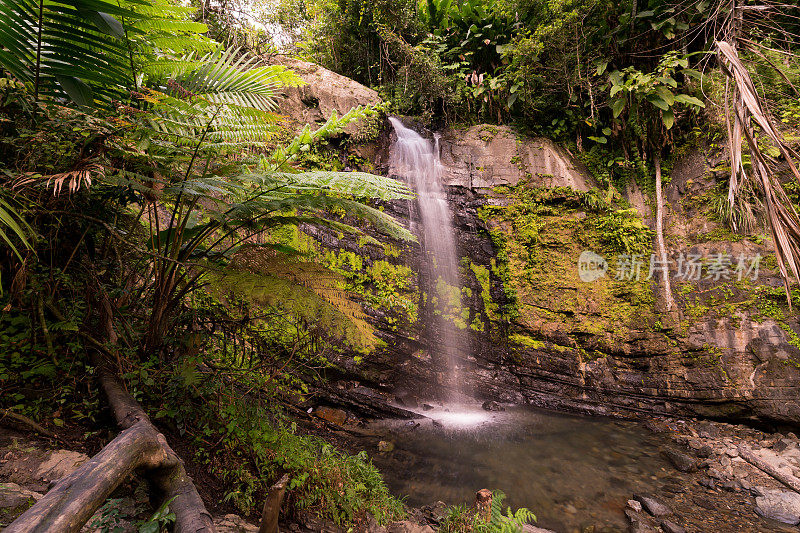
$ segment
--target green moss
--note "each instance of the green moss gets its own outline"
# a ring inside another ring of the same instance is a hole
[[[546,346],[544,342],[538,340],[526,335],[520,334],[513,334],[509,336],[509,340],[514,343],[523,346],[527,348],[542,349]]]
[[[482,125],[479,129],[479,137],[485,142],[490,142],[497,134],[499,130],[496,126],[488,125]]]

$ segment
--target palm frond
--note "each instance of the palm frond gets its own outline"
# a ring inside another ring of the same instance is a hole
[[[721,66],[728,79],[728,88],[732,85],[732,109],[726,113],[728,127],[729,149],[731,164],[731,177],[729,185],[728,200],[733,209],[736,204],[736,199],[746,186],[751,186],[763,197],[764,208],[774,241],[777,260],[784,283],[787,299],[791,305],[788,266],[796,280],[800,283],[800,218],[776,175],[774,162],[760,149],[753,123],[761,130],[780,151],[794,177],[800,182],[800,172],[794,162],[798,155],[787,143],[768,112],[752,80],[747,68],[741,60],[734,46],[727,42],[719,41],[715,43],[720,55]],[[745,171],[742,150],[742,137],[744,137],[749,152],[752,171],[749,175]]]

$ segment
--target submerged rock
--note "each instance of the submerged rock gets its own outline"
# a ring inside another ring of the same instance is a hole
[[[487,411],[505,411],[505,408],[497,402],[489,400],[490,401],[486,401],[482,404],[482,408]]]
[[[387,453],[393,451],[395,447],[395,445],[391,442],[382,440],[378,443],[377,447],[379,452]]]
[[[775,489],[768,489],[760,488],[761,496],[756,497],[756,513],[766,518],[772,519],[780,522],[792,525],[796,525],[800,523],[800,494],[790,491]]]

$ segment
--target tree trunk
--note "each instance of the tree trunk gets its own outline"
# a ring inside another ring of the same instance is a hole
[[[32,507],[5,529],[5,533],[17,533],[78,532],[115,489],[140,467],[148,469],[174,467],[176,457],[168,455],[158,438],[164,439],[147,421],[140,421],[121,433],[90,460],[77,470],[63,478]]]
[[[258,533],[278,533],[278,523],[280,510],[284,496],[289,480],[289,474],[284,474],[269,490],[263,509],[261,522]]]
[[[655,169],[656,187],[656,237],[657,253],[664,266],[662,273],[664,296],[666,311],[671,311],[675,306],[674,299],[671,290],[670,278],[667,260],[668,260],[664,241],[663,228],[664,206],[662,188],[661,163],[660,157],[656,152],[653,157]]]
[[[146,414],[136,401],[122,386],[118,379],[99,364],[101,385],[108,399],[116,421],[121,428],[126,429],[140,422],[145,422],[157,435],[165,452],[175,459],[175,464],[170,468],[154,470],[147,475],[161,491],[163,502],[172,499],[169,507],[176,515],[174,533],[216,533],[211,515],[206,510],[203,502],[181,460],[169,446],[164,437],[152,424]]]
[[[43,498],[11,524],[5,531],[12,533],[76,533],[104,502],[112,492],[136,470],[141,468],[158,489],[162,501],[170,501],[169,507],[176,516],[174,533],[216,533],[216,528],[181,460],[151,422],[144,411],[100,360],[95,358],[101,384],[108,398],[114,416],[119,426],[123,429],[122,433],[79,469],[59,481]]]

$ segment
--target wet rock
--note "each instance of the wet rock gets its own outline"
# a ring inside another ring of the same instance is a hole
[[[394,450],[395,446],[392,442],[381,440],[383,441],[379,441],[377,447],[379,452],[386,453],[390,452]]]
[[[738,492],[741,488],[740,483],[734,479],[730,479],[732,480],[727,480],[722,483],[721,486],[722,489],[729,492]]]
[[[634,494],[634,500],[640,502],[645,510],[655,517],[662,517],[671,514],[672,512],[665,504],[651,497]]]
[[[661,527],[664,533],[686,533],[685,529],[677,524],[668,520],[661,520]]]
[[[347,419],[347,413],[342,410],[323,406],[316,409],[313,414],[319,418],[331,423],[338,425],[344,425]]]
[[[761,490],[762,495],[756,498],[756,513],[766,518],[772,519],[780,522],[792,525],[796,525],[800,523],[800,494],[790,491],[775,489],[762,489]]]
[[[428,411],[434,409],[434,406],[426,403],[422,405],[422,407],[424,411]]]
[[[638,513],[630,509],[626,509],[625,514],[628,519],[629,525],[629,533],[657,533],[658,531],[657,526],[650,517],[642,513]]]
[[[482,404],[482,408],[487,411],[503,411],[506,409],[498,403],[494,401],[488,400],[490,401],[486,401]]]
[[[222,517],[214,518],[214,523],[217,529],[218,533],[255,533],[259,530],[258,526],[249,523],[239,516],[234,514],[229,514]]]
[[[709,489],[714,489],[716,488],[716,484],[714,480],[714,479],[707,477],[703,477],[697,481],[702,486],[703,486]]]
[[[434,533],[434,531],[429,525],[419,525],[407,520],[403,521],[395,522],[388,525],[387,528],[388,533]]]
[[[708,510],[714,510],[717,506],[714,501],[706,497],[702,496],[693,496],[692,501],[698,506]]]
[[[697,461],[692,457],[686,454],[673,449],[666,449],[662,451],[662,455],[678,470],[682,472],[693,472],[697,471]]]
[[[13,509],[26,508],[31,504],[39,500],[42,496],[42,494],[25,489],[14,483],[0,483],[0,509]]]
[[[631,509],[636,512],[641,512],[642,510],[642,505],[639,501],[635,500],[628,500],[627,503],[627,507]]]
[[[711,446],[707,445],[703,445],[696,451],[697,455],[701,458],[707,458],[711,456],[713,452],[713,450]]]

